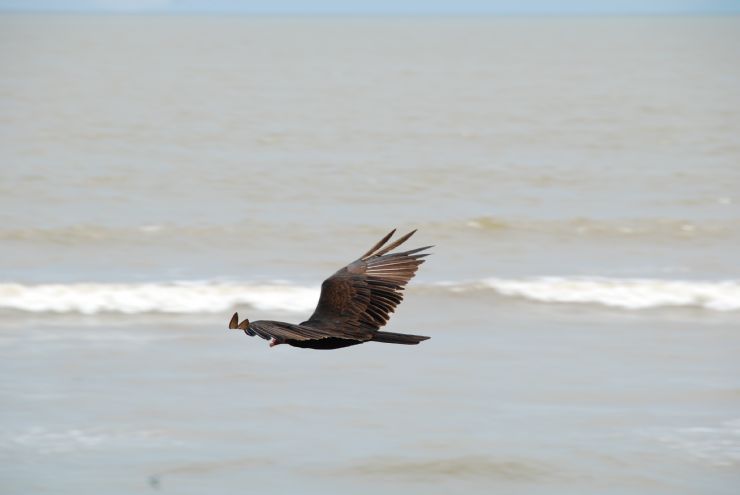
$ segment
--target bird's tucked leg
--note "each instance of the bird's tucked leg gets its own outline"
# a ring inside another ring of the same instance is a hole
[[[269,345],[271,347],[285,343],[281,340],[278,340],[277,338],[273,338]]]

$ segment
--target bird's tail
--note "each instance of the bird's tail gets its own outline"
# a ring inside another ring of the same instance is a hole
[[[431,337],[426,336],[422,336],[389,332],[378,331],[374,335],[371,341],[386,343],[402,344],[409,345],[415,345]]]

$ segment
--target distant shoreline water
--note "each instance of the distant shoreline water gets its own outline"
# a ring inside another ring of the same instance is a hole
[[[723,288],[615,282],[573,285],[571,276],[715,281],[739,280],[740,205],[736,115],[740,73],[735,62],[739,19],[497,19],[418,22],[408,19],[369,19],[349,24],[331,17],[298,23],[237,17],[224,22],[206,18],[49,16],[0,18],[10,54],[0,78],[5,98],[0,171],[0,281],[30,284],[85,282],[124,283],[181,280],[290,280],[291,285],[308,288],[367,249],[393,227],[419,230],[412,242],[438,246],[416,282],[451,281],[469,291],[501,298],[620,307],[675,305],[703,308],[734,306],[720,301]],[[127,308],[128,288],[114,297],[114,312]],[[547,275],[563,277],[565,282],[524,279]],[[624,291],[641,293],[636,302],[618,291]],[[55,296],[39,304],[42,309],[54,305]]]

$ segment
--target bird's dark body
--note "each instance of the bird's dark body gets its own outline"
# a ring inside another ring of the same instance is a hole
[[[315,310],[309,319],[297,325],[284,322],[265,320],[250,322],[245,320],[238,324],[238,314],[234,313],[229,328],[243,330],[247,335],[260,337],[272,341],[270,345],[287,344],[295,347],[317,349],[334,349],[351,346],[370,341],[412,345],[428,339],[429,337],[380,331],[403,298],[403,290],[427,254],[423,253],[429,246],[398,253],[389,253],[413,235],[414,231],[383,247],[396,230],[387,235],[363,256],[338,271],[323,282],[319,301]]]
[[[362,341],[332,337],[314,340],[306,340],[302,341],[298,340],[286,340],[286,343],[294,347],[315,349],[328,350],[341,348],[361,344],[364,342]]]

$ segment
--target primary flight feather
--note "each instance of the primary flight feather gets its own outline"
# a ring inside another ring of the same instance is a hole
[[[355,345],[370,341],[411,345],[416,344],[431,337],[380,331],[403,298],[403,290],[429,253],[422,253],[433,246],[427,246],[402,252],[390,253],[415,234],[416,229],[385,246],[395,232],[395,228],[357,260],[344,267],[323,282],[317,307],[309,319],[297,325],[278,321],[263,320],[251,322],[247,319],[239,322],[238,314],[234,313],[229,324],[230,329],[243,330],[245,334],[271,340],[270,345],[287,344],[296,347],[318,349],[333,349]]]

